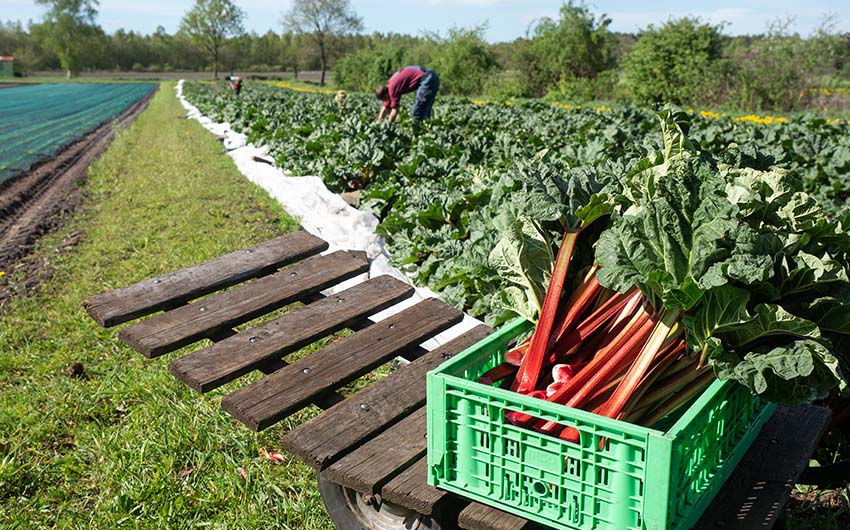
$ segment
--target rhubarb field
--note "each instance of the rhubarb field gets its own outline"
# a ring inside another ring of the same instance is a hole
[[[332,191],[363,187],[362,206],[376,213],[394,261],[417,281],[438,291],[446,301],[496,325],[518,314],[516,278],[548,277],[540,259],[516,266],[492,254],[506,236],[525,250],[538,233],[559,234],[566,205],[576,208],[588,198],[575,182],[605,182],[614,175],[624,175],[663,142],[656,112],[631,106],[603,107],[574,107],[541,101],[489,102],[439,96],[432,121],[415,123],[404,114],[394,126],[373,123],[380,106],[372,97],[352,93],[341,99],[331,94],[311,94],[260,84],[248,84],[238,100],[221,86],[188,82],[183,90],[189,100],[215,121],[227,121],[258,145],[268,145],[278,165],[294,174],[320,174]],[[729,167],[782,172],[786,193],[807,192],[818,201],[825,217],[842,218],[850,185],[850,123],[808,115],[785,118],[765,116],[726,116],[684,108],[687,119],[683,126],[691,143],[719,163]],[[593,256],[591,248],[578,248],[577,253]]]

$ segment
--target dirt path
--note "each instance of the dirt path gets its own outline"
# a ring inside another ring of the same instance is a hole
[[[4,273],[0,278],[0,308],[15,294],[29,292],[42,280],[50,276],[46,264],[37,261],[30,254],[34,244],[43,235],[60,227],[68,216],[79,204],[81,195],[78,183],[84,179],[87,168],[107,148],[114,136],[115,129],[128,126],[143,111],[154,94],[155,90],[125,110],[122,114],[83,137],[56,156],[32,169],[29,173],[0,184],[0,272]],[[62,244],[62,248],[73,246],[82,234],[72,234]]]

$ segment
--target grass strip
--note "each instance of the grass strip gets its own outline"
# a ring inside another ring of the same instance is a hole
[[[322,506],[311,469],[288,455],[281,465],[259,455],[259,449],[277,449],[280,434],[315,411],[307,411],[261,434],[252,433],[218,408],[221,395],[236,388],[231,385],[201,397],[168,375],[167,362],[184,351],[149,362],[119,342],[116,329],[101,329],[84,313],[81,303],[85,297],[243,248],[298,227],[265,191],[247,182],[216,140],[195,121],[182,119],[185,113],[174,95],[174,83],[166,83],[134,125],[119,133],[107,153],[89,169],[84,207],[60,231],[41,240],[36,259],[53,271],[36,293],[13,300],[0,315],[0,528],[246,528],[312,529],[333,528]],[[78,243],[69,249],[61,244],[71,234],[83,234]],[[82,376],[65,374],[74,361],[83,364]],[[7,272],[12,277],[30,274],[24,268]]]

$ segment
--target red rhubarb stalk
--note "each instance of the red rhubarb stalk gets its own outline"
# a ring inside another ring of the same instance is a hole
[[[523,358],[512,389],[517,392],[527,394],[536,388],[549,342],[553,324],[569,267],[570,260],[575,243],[580,231],[569,231],[565,232],[546,294],[537,327],[532,337],[528,351]]]
[[[654,328],[649,338],[635,361],[629,369],[626,375],[604,408],[600,411],[601,415],[613,418],[618,416],[634,393],[655,359],[668,337],[671,331],[676,324],[681,314],[679,308],[665,312]]]

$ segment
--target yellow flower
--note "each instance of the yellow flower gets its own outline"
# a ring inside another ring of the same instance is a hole
[[[704,111],[700,111],[700,115],[704,118],[716,119],[720,119],[721,115],[715,112],[711,111],[706,111],[702,110]]]
[[[316,88],[307,86],[303,86],[299,85],[286,81],[280,81],[272,83],[273,85],[280,88],[284,88],[295,91],[309,93],[330,94],[335,92],[331,90],[323,88]]]
[[[604,106],[606,105],[602,105],[598,107],[595,110],[599,112],[603,112],[612,109],[609,107]]]

